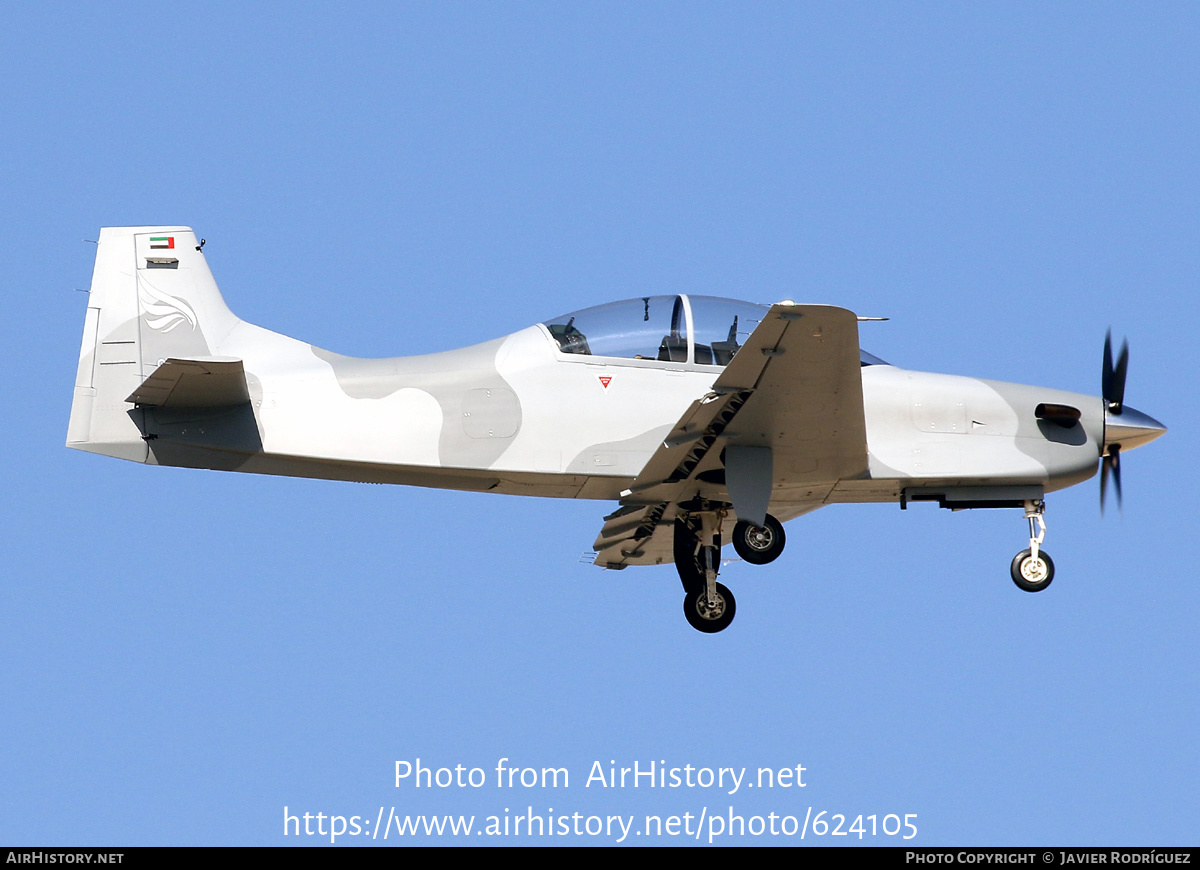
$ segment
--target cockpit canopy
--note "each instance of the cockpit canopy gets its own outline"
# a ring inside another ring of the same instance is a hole
[[[544,323],[563,353],[714,366],[726,366],[769,310],[769,306],[712,296],[662,295],[615,302],[570,313]],[[862,351],[862,365],[883,364],[882,360]]]

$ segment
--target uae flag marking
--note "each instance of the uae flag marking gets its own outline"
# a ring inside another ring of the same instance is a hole
[[[173,249],[175,246],[175,240],[173,236],[168,236],[164,237],[150,237],[150,249]]]
[[[604,389],[607,390],[612,379],[611,376],[597,376]]]

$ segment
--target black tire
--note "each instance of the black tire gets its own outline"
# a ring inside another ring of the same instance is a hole
[[[782,525],[772,516],[767,514],[764,527],[757,527],[746,521],[737,521],[732,536],[732,542],[737,553],[746,562],[757,565],[767,564],[775,560],[783,551],[786,541]]]
[[[1029,548],[1015,555],[1011,565],[1010,572],[1013,580],[1017,587],[1027,592],[1038,592],[1047,588],[1052,582],[1055,570],[1053,562],[1045,550],[1039,549],[1039,556],[1037,564],[1032,558],[1032,553]]]
[[[684,606],[685,617],[692,627],[704,633],[714,633],[722,631],[730,625],[733,620],[736,609],[736,602],[730,590],[721,583],[716,583],[716,591],[718,603],[716,610],[709,608],[704,587],[685,595]]]

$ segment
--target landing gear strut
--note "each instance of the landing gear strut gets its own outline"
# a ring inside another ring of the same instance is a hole
[[[727,627],[733,620],[736,608],[736,602],[730,590],[716,580],[720,564],[721,536],[721,523],[725,513],[724,508],[704,511],[676,520],[674,546],[675,563],[685,590],[684,611],[690,626],[706,633],[716,633]]]
[[[1027,592],[1035,592],[1042,591],[1050,585],[1054,576],[1054,565],[1049,555],[1040,548],[1046,533],[1046,525],[1044,519],[1045,503],[1040,501],[1025,501],[1025,516],[1029,523],[1030,535],[1030,547],[1015,556],[1011,565],[1010,573],[1015,584],[1021,589]]]

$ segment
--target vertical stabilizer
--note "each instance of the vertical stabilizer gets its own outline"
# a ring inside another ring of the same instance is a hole
[[[167,357],[204,357],[218,354],[220,342],[238,322],[223,301],[192,230],[184,227],[132,227],[101,229],[87,311],[67,438],[68,447],[144,462],[147,457],[147,444],[143,438],[142,411],[126,400]]]

